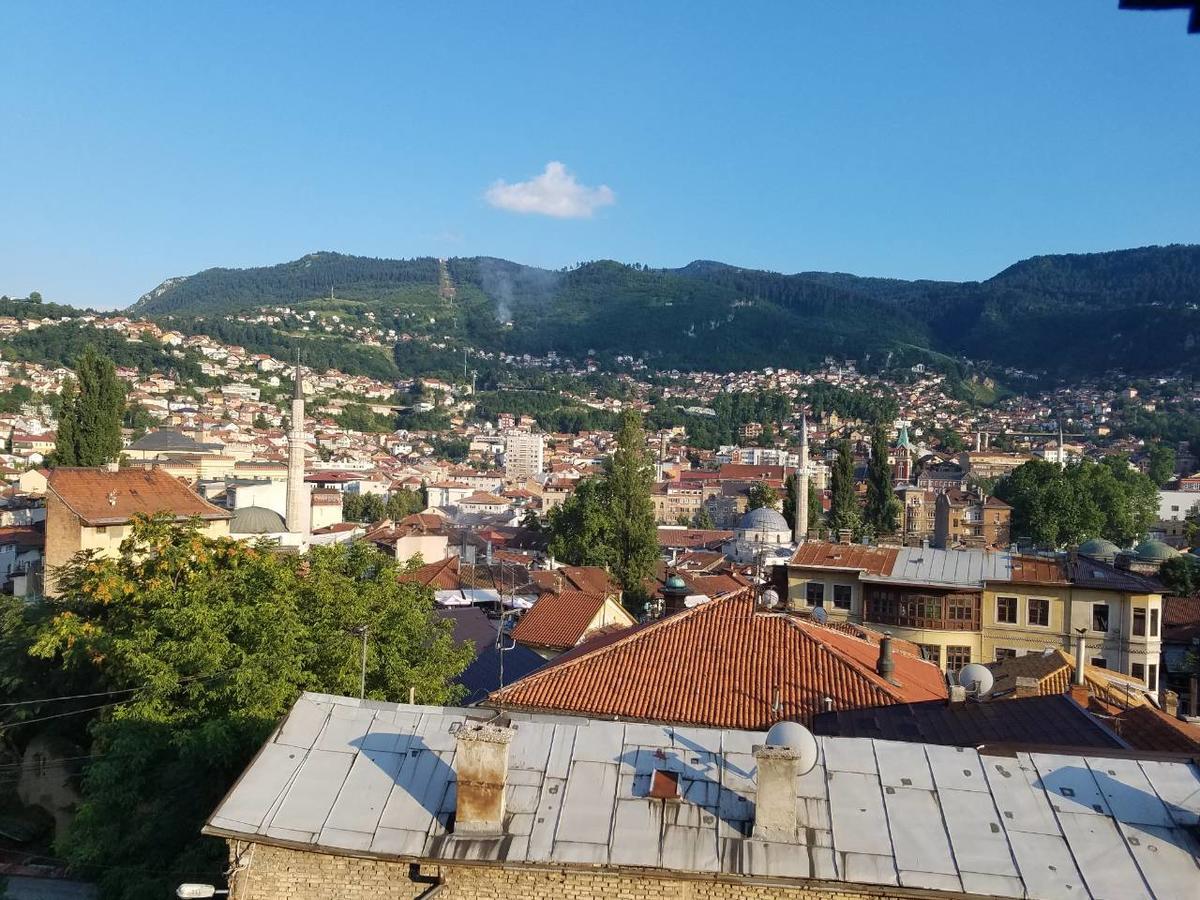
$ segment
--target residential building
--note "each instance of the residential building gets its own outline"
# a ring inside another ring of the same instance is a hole
[[[1046,558],[974,549],[897,548],[810,542],[798,548],[788,565],[790,606],[795,609],[823,608],[830,620],[858,622],[891,630],[897,636],[922,646],[925,656],[953,673],[969,662],[988,662],[1008,656],[1042,652],[1049,647],[1073,651],[1076,629],[1084,629],[1089,662],[1144,679],[1150,690],[1156,690],[1161,649],[1161,587],[1155,579],[1084,556]]]
[[[229,536],[230,512],[205,501],[185,484],[159,468],[132,468],[116,470],[101,468],[64,468],[53,469],[47,481],[45,565],[48,572],[46,594],[53,594],[52,570],[67,563],[80,550],[91,550],[102,556],[118,556],[120,544],[129,533],[129,523],[134,516],[167,513],[176,521],[199,518],[204,535],[211,537]]]
[[[202,831],[230,844],[230,900],[356,900],[426,896],[528,900],[623,898],[627,900],[852,900],[878,898],[1192,897],[1196,887],[1197,851],[1194,837],[1200,770],[1189,755],[1153,756],[1094,744],[1074,755],[814,735],[793,722],[765,733],[514,713],[488,720],[467,709],[385,703],[307,693],[301,696],[213,813]]]
[[[616,632],[632,627],[638,621],[621,605],[619,593],[590,593],[577,590],[563,589],[542,594],[523,615],[512,632],[513,640],[550,659],[584,642],[589,636],[601,631]]]
[[[971,547],[997,549],[1008,547],[1011,542],[1011,506],[998,498],[970,490],[949,489],[937,495],[935,503],[934,546],[944,549],[959,547]]]
[[[512,428],[505,432],[504,455],[504,473],[507,480],[523,480],[541,474],[544,470],[544,434]]]

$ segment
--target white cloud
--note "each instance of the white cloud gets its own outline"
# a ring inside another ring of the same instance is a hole
[[[560,218],[590,218],[598,207],[613,205],[616,201],[615,194],[607,185],[601,185],[593,188],[579,183],[562,162],[552,161],[547,164],[543,173],[529,180],[514,183],[498,180],[489,187],[485,195],[487,202],[494,207],[523,214],[537,214]]]

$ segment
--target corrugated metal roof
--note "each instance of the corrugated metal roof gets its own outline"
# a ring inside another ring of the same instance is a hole
[[[455,733],[468,718],[469,710],[387,704],[306,693],[211,817],[204,831],[229,838],[355,855],[428,862],[460,860],[573,868],[638,867],[676,872],[797,880],[817,879],[863,885],[888,885],[1017,898],[1194,897],[1200,848],[1190,832],[1200,820],[1200,773],[1192,763],[1030,753],[990,757],[971,749],[854,738],[819,737],[820,762],[795,784],[800,825],[796,842],[768,842],[751,837],[757,784],[753,750],[762,733],[543,717],[513,717],[516,730],[509,756],[505,834],[497,838],[459,837],[448,831],[455,804]],[[647,796],[654,769],[675,772],[682,800],[666,802]]]
[[[966,550],[942,550],[931,548],[899,548],[891,570],[868,579],[874,581],[891,581],[903,583],[939,585],[943,586],[980,588],[985,581],[1008,581],[1011,576],[1011,553]]]

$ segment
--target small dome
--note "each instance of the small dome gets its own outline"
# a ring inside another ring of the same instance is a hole
[[[1114,561],[1121,549],[1114,543],[1102,538],[1093,538],[1081,544],[1078,548],[1078,553],[1083,556],[1109,562]]]
[[[674,591],[682,591],[687,590],[686,582],[677,574],[676,574],[669,577],[664,585],[666,589]]]
[[[235,509],[230,524],[230,534],[276,534],[286,532],[287,528],[282,517],[273,510],[257,506],[248,506]]]
[[[738,526],[739,530],[747,532],[791,532],[786,520],[777,510],[766,507],[760,507],[746,513],[740,521]]]
[[[1161,541],[1150,539],[1140,542],[1133,550],[1138,561],[1151,563],[1156,562],[1163,562],[1179,555],[1178,551]]]

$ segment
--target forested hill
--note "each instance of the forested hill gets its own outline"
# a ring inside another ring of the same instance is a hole
[[[679,269],[657,269],[602,260],[563,271],[551,271],[493,258],[387,260],[318,252],[293,262],[258,269],[214,269],[165,282],[135,303],[130,312],[150,316],[205,317],[268,306],[336,303],[361,305],[417,331],[425,324],[442,336],[508,352],[632,354],[660,367],[735,369],[813,364],[828,356],[853,358],[942,354],[961,356],[1066,376],[1090,375],[1116,368],[1143,375],[1180,369],[1200,373],[1200,245],[1173,245],[1095,254],[1039,256],[1017,263],[984,282],[911,281],[820,272],[785,275],[701,260]]]

